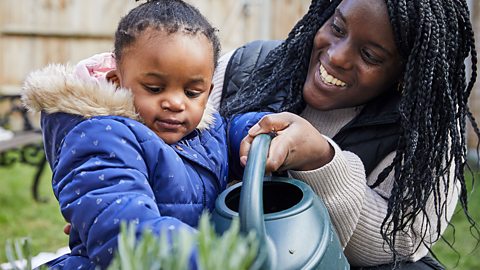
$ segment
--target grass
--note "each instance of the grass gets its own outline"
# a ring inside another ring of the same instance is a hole
[[[68,245],[68,238],[63,232],[64,221],[60,214],[57,202],[52,192],[50,185],[51,171],[45,170],[40,186],[40,195],[48,198],[48,203],[39,203],[34,201],[31,194],[31,185],[34,172],[33,167],[17,164],[9,168],[0,167],[0,183],[2,187],[0,191],[0,263],[7,261],[4,250],[6,239],[13,239],[28,236],[31,240],[32,254],[36,255],[40,252],[53,252],[60,248]],[[459,211],[452,220],[456,230],[456,237],[453,246],[454,250],[445,243],[441,241],[434,246],[433,250],[448,269],[480,269],[480,248],[474,249],[477,242],[469,232],[469,223],[465,221],[464,215]],[[480,222],[480,174],[473,190],[470,194],[469,208],[473,217]],[[452,231],[450,227],[445,235],[452,242]]]
[[[34,256],[40,252],[53,252],[60,248],[68,245],[68,238],[63,232],[63,226],[66,224],[61,215],[58,204],[54,196],[50,185],[51,171],[46,168],[42,176],[39,189],[41,197],[49,198],[46,203],[41,203],[34,201],[31,192],[31,185],[33,181],[34,168],[27,165],[20,165],[16,164],[9,168],[0,167],[0,205],[1,209],[0,214],[0,263],[6,262],[5,247],[6,240],[24,237],[28,237],[31,239],[32,253]]]
[[[444,241],[440,241],[434,245],[433,250],[438,257],[447,269],[457,269],[461,270],[480,269],[480,246],[476,248],[478,241],[474,238],[470,232],[470,223],[467,222],[464,214],[460,207],[457,207],[457,210],[452,219],[453,227],[448,228],[444,234],[444,236],[449,242],[453,244],[453,249]],[[471,216],[475,219],[477,223],[480,223],[480,173],[477,173],[475,177],[476,181],[474,186],[471,185],[471,177],[467,174],[467,178],[468,184],[467,188],[469,192],[469,201],[468,205]],[[478,238],[478,234],[475,234]]]

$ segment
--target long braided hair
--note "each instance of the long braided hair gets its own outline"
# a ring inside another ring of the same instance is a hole
[[[412,1],[398,0],[385,0],[397,45],[405,64],[405,69],[403,74],[402,95],[399,107],[401,118],[402,133],[394,160],[379,176],[376,182],[371,187],[377,187],[393,170],[395,179],[389,200],[387,214],[381,229],[382,235],[395,257],[409,254],[398,254],[395,249],[396,236],[410,226],[419,214],[425,214],[433,209],[427,209],[427,200],[434,198],[436,215],[440,216],[445,213],[447,205],[444,199],[452,183],[458,183],[461,188],[459,198],[465,214],[473,229],[474,236],[478,238],[478,227],[467,211],[467,192],[464,175],[466,165],[466,120],[470,121],[477,136],[480,137],[480,132],[467,103],[471,91],[477,75],[477,57],[472,27],[469,17],[468,7],[465,0],[416,0]],[[306,15],[296,24],[283,43],[269,53],[264,64],[257,68],[232,99],[221,108],[221,114],[228,116],[241,112],[261,110],[267,106],[269,97],[280,89],[287,94],[278,112],[285,111],[300,113],[305,107],[302,91],[306,76],[314,37],[317,31],[332,14],[341,1],[313,0]],[[465,59],[470,55],[470,79],[467,85]],[[440,218],[435,225],[428,220],[423,222],[435,227],[440,237]],[[427,233],[425,230],[420,237],[424,241]]]

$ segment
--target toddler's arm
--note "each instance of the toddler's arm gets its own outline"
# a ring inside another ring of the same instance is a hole
[[[108,118],[86,120],[79,124],[65,137],[53,178],[54,192],[59,201],[62,213],[67,221],[72,224],[70,236],[73,243],[82,242],[72,249],[72,253],[86,255],[94,262],[103,268],[107,266],[111,259],[116,245],[121,221],[132,221],[136,223],[138,232],[148,227],[157,234],[164,230],[169,231],[180,229],[194,230],[176,218],[160,215],[150,183],[148,167],[145,161],[142,147],[127,125]]]

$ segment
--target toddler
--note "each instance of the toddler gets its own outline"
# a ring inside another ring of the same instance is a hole
[[[49,267],[57,269],[106,268],[111,260],[117,245],[117,239],[121,221],[136,222],[139,234],[145,227],[158,234],[166,230],[170,232],[182,229],[194,231],[203,210],[213,210],[216,197],[226,187],[228,171],[227,126],[222,118],[206,105],[212,86],[212,78],[220,49],[215,30],[196,8],[180,0],[151,0],[136,7],[120,20],[115,36],[114,54],[100,54],[81,62],[74,68],[62,65],[52,65],[31,73],[25,82],[23,100],[30,109],[43,112],[41,121],[47,158],[53,171],[52,185],[63,215],[67,222],[71,223],[70,244],[71,253],[49,262]],[[236,117],[229,126],[230,139],[235,141],[262,117],[264,113],[251,113]]]

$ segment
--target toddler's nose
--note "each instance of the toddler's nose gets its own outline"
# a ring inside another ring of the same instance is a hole
[[[179,95],[169,95],[169,96],[162,100],[161,103],[161,108],[166,111],[168,111],[166,110],[174,112],[183,111],[185,108],[185,104],[182,97]]]

